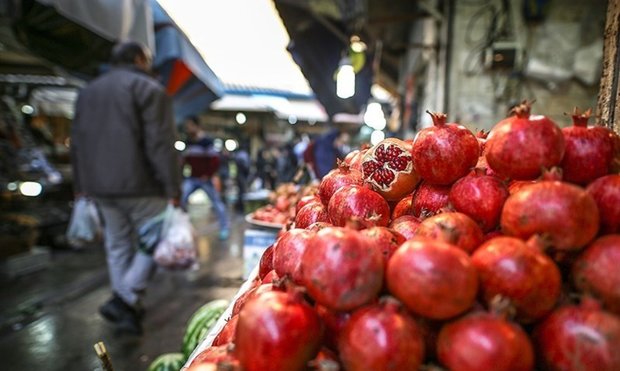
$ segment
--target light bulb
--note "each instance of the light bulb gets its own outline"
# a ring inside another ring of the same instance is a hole
[[[343,99],[349,98],[353,96],[355,92],[355,75],[353,67],[350,63],[348,64],[344,63],[339,66],[336,78],[336,90],[337,96]]]

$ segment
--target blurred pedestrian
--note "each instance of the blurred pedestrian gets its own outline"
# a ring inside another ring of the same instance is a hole
[[[203,190],[209,198],[213,206],[217,216],[220,228],[219,235],[220,240],[226,240],[229,236],[229,222],[226,207],[221,197],[219,191],[214,187],[213,178],[217,175],[220,168],[221,160],[220,155],[213,146],[214,142],[201,127],[196,116],[186,118],[184,126],[188,139],[186,142],[186,148],[183,154],[183,161],[184,165],[189,165],[191,170],[190,175],[183,180],[181,206],[185,209],[187,209],[189,198],[192,193],[199,189]]]
[[[245,146],[241,146],[234,154],[234,160],[236,165],[237,171],[236,178],[236,182],[238,190],[238,195],[235,207],[236,210],[240,212],[244,212],[244,196],[247,191],[248,182],[250,174],[251,165],[251,161],[250,156]]]
[[[147,47],[137,42],[121,42],[113,47],[111,58],[112,70],[94,80],[80,92],[72,125],[71,150],[75,193],[93,197],[100,210],[104,223],[104,234],[108,268],[113,295],[99,310],[103,317],[116,324],[119,329],[137,334],[142,332],[141,320],[143,312],[141,300],[156,266],[152,256],[139,250],[136,238],[138,229],[153,217],[162,214],[169,202],[177,206],[180,194],[180,170],[178,154],[174,147],[176,135],[173,119],[172,104],[164,89],[149,73],[151,65],[151,54]]]
[[[315,140],[313,145],[309,146],[313,154],[314,165],[313,168],[316,173],[317,178],[320,179],[336,166],[337,159],[343,159],[346,154],[344,150],[350,139],[350,134],[346,131],[338,128],[334,128],[320,136]]]

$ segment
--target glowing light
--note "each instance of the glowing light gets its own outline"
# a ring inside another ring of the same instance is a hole
[[[242,125],[246,123],[247,119],[246,115],[244,113],[238,112],[235,117],[236,121],[239,125]]]
[[[358,35],[353,35],[350,40],[350,47],[352,51],[356,53],[360,53],[366,50],[367,47],[365,43],[361,41],[361,40]]]
[[[374,130],[371,135],[370,141],[372,145],[375,145],[385,139],[385,134],[383,131],[375,130]]]
[[[291,116],[289,116],[288,120],[289,124],[294,125],[297,123],[297,117],[293,115]]]
[[[186,145],[185,142],[181,141],[176,141],[174,144],[175,149],[179,151],[182,151],[186,149]]]
[[[26,181],[28,182],[24,182],[19,185],[19,190],[22,195],[31,197],[35,197],[41,194],[42,190],[42,186],[38,182],[34,182]]]
[[[231,152],[237,149],[238,145],[237,141],[233,139],[227,139],[224,145],[226,149],[230,152]]]
[[[30,105],[26,104],[21,107],[22,114],[23,113],[27,115],[30,115],[34,113],[34,107],[33,107]]]
[[[337,96],[343,99],[349,98],[353,96],[355,92],[355,75],[353,67],[349,59],[344,57],[339,67],[336,77],[336,90]]]
[[[18,189],[18,187],[17,183],[13,182],[11,182],[7,184],[7,190],[12,191],[14,191]]]
[[[366,111],[364,115],[364,121],[367,125],[376,130],[381,130],[385,129],[386,125],[386,121],[385,116],[380,103],[374,102],[368,104]]]

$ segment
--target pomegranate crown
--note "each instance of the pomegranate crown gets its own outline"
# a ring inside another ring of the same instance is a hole
[[[536,101],[534,100],[528,102],[527,100],[523,100],[521,103],[511,108],[512,109],[508,112],[512,115],[516,115],[516,116],[521,118],[528,117],[530,113],[531,109],[531,105]]]
[[[428,110],[425,111],[431,116],[434,126],[438,126],[443,125],[446,123],[447,119],[447,115],[443,113],[436,112],[432,112]]]
[[[589,108],[587,110],[582,113],[579,109],[578,107],[575,107],[570,115],[572,117],[573,122],[573,126],[586,127],[590,117],[592,116],[592,110],[593,109]],[[568,113],[565,113],[565,115],[569,115]]]

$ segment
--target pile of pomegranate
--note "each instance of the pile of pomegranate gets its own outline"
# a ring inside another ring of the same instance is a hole
[[[274,224],[286,225],[294,219],[297,213],[297,206],[300,200],[308,196],[314,195],[317,190],[316,185],[308,185],[301,188],[293,183],[283,183],[276,187],[276,189],[269,194],[268,198],[269,204],[258,208],[251,215],[252,220]]]
[[[427,369],[467,370],[620,370],[620,138],[607,128],[587,125],[589,113],[574,112],[574,125],[561,129],[548,117],[530,114],[530,105],[525,102],[511,116],[498,123],[487,136],[473,134],[463,126],[448,122],[444,114],[432,114],[435,126],[422,130],[413,141],[389,138],[368,149],[351,153],[339,166],[323,178],[316,195],[299,200],[294,222],[264,254],[253,286],[236,301],[232,316],[211,346],[193,360],[190,370],[224,367],[235,370],[409,370]]]

